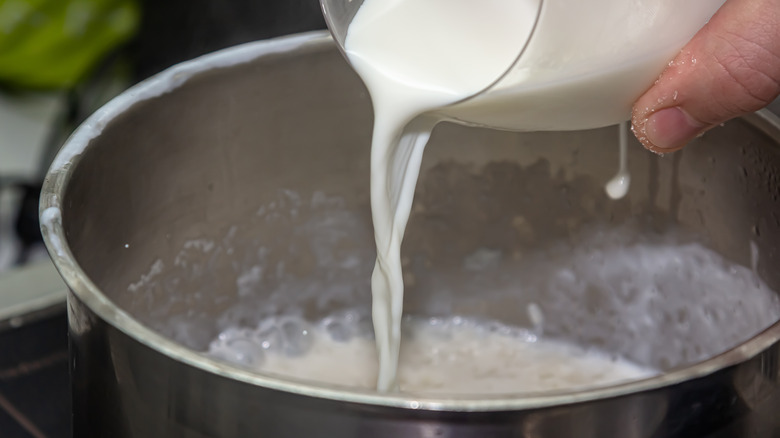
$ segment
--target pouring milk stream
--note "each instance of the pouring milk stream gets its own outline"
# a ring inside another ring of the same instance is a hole
[[[597,128],[623,122],[629,118],[631,106],[695,32],[702,27],[725,0],[485,0],[364,0],[351,22],[342,48],[369,90],[375,113],[371,163],[371,202],[378,256],[372,278],[373,318],[380,364],[377,386],[381,392],[396,389],[404,288],[400,253],[424,150],[435,124],[443,120],[514,130],[568,130]],[[607,185],[608,194],[616,199],[627,194],[629,179],[625,157],[627,129],[621,129],[621,172]],[[328,0],[323,2],[327,17]]]

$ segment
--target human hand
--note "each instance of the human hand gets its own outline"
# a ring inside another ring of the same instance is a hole
[[[641,143],[653,152],[666,153],[680,149],[703,132],[732,118],[762,109],[780,95],[780,0],[728,0],[709,22],[683,49],[662,74],[656,83],[635,103],[632,118],[632,130]]]

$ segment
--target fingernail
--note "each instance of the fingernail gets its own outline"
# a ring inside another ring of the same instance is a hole
[[[648,140],[659,149],[678,149],[684,146],[705,130],[705,127],[694,120],[678,107],[672,107],[663,109],[652,114],[648,119],[645,126],[646,135]]]

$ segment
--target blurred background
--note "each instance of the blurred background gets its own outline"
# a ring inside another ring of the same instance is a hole
[[[218,49],[245,42],[298,32],[325,28],[317,0],[0,0],[0,273],[45,256],[38,244],[40,240],[37,230],[37,189],[52,157],[75,126],[105,102],[129,86],[174,64]]]
[[[37,217],[40,187],[49,163],[73,129],[97,108],[128,87],[176,63],[236,44],[298,32],[325,28],[317,0],[0,0],[0,438],[70,437],[70,395],[67,354],[67,323],[65,309],[65,290],[42,245]]]

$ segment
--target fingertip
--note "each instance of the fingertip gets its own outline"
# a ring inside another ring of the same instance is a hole
[[[646,149],[659,154],[663,154],[677,151],[683,148],[690,142],[707,130],[708,125],[698,121],[693,117],[681,106],[663,106],[655,108],[649,107],[636,107],[632,117],[632,130],[635,136]],[[668,102],[675,103],[676,99],[672,99]],[[644,108],[639,110],[636,108]]]
[[[681,149],[691,141],[700,135],[706,129],[706,125],[700,123],[687,114],[685,110],[680,107],[670,107],[662,109],[651,114],[647,119],[644,125],[644,132],[647,140],[655,149],[669,152]]]
[[[650,108],[645,108],[642,112],[635,107],[631,121],[631,130],[633,134],[640,143],[644,147],[648,150],[657,154],[662,154],[670,151],[665,151],[660,149],[649,140],[646,131],[648,116],[651,112]]]
[[[730,0],[690,42],[682,49],[657,80],[635,103],[632,122],[635,135],[645,148],[657,153],[666,153],[678,150],[714,126],[738,116],[757,110],[774,100],[780,91],[779,68],[777,55],[779,28],[774,25],[758,25],[777,23],[777,0]]]

